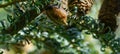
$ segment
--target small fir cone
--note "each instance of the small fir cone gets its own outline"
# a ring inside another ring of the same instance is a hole
[[[79,0],[81,1],[77,0],[70,0],[69,3],[69,9],[74,8],[72,7],[77,6],[77,13],[78,15],[82,15],[87,14],[90,10],[93,4],[93,0]],[[71,11],[71,10],[70,9],[70,11]]]
[[[78,11],[81,11],[79,12],[84,11],[86,15],[90,10],[93,4],[93,0],[82,0],[77,4],[78,8]]]

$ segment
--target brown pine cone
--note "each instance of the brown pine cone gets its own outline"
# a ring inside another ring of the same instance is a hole
[[[116,17],[120,11],[120,0],[111,0],[107,1],[109,0],[104,0],[100,10],[99,13],[98,20],[99,18],[100,22],[105,24],[104,32],[103,30],[102,33],[106,33],[110,31],[108,30],[112,31],[115,31],[118,25],[117,24]],[[110,27],[112,29],[107,28]]]

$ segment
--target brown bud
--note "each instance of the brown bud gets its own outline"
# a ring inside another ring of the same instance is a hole
[[[64,26],[68,25],[67,22],[67,12],[62,8],[55,5],[49,5],[46,9],[46,14],[50,19],[51,20],[55,23],[61,25],[66,25]]]

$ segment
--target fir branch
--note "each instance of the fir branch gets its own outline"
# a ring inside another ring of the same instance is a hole
[[[1,4],[0,7],[1,8],[3,8],[13,4],[25,1],[27,0],[15,0],[13,1],[5,4]]]
[[[15,34],[20,30],[27,25],[26,21],[29,22],[30,22],[38,16],[37,12],[34,8],[33,10],[26,11],[29,12],[29,18],[30,16],[30,18],[26,20],[26,17],[25,17],[28,13],[25,13],[23,15],[18,18],[20,19],[18,19],[7,28],[8,29],[2,30],[3,35],[4,34],[9,34],[14,35]],[[33,15],[33,13],[34,13],[34,14]]]

